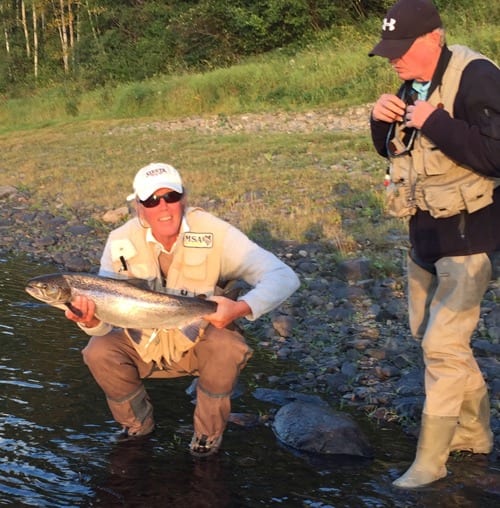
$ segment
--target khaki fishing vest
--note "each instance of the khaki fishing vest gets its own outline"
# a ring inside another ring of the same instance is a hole
[[[146,279],[150,288],[159,291],[187,296],[203,295],[210,296],[214,294],[219,280],[221,260],[226,232],[231,226],[227,223],[198,208],[190,208],[185,212],[190,231],[181,234],[173,251],[166,280],[166,289],[158,258],[159,254],[156,246],[146,240],[145,230],[136,217],[110,234],[111,252],[116,252],[112,259],[114,270],[130,278]],[[141,330],[125,330],[134,347],[145,362],[155,361],[159,367],[168,365],[179,360],[185,351],[193,347],[207,323],[198,323],[183,333],[180,329],[160,330],[145,329]],[[119,256],[120,252],[128,254],[125,260],[127,269],[124,270],[123,263]],[[112,241],[118,248],[114,249]]]
[[[435,218],[451,217],[465,210],[472,213],[492,203],[494,188],[500,184],[500,179],[487,178],[455,162],[438,149],[432,142],[418,131],[411,152],[397,157],[390,157],[390,183],[387,189],[387,208],[390,215],[398,217],[410,216],[416,213],[417,208],[428,212]],[[443,76],[442,84],[436,88],[428,99],[429,103],[438,108],[443,108],[451,115],[463,70],[472,60],[486,58],[464,46],[456,45],[450,47],[452,56]],[[391,141],[399,151],[403,149],[402,138],[404,125],[398,123],[395,127],[395,134]]]

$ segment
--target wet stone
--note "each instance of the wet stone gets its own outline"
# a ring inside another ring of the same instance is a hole
[[[51,236],[47,236],[39,239],[34,242],[34,246],[35,245],[39,247],[44,247],[56,244],[57,243],[57,239],[55,237]]]
[[[295,322],[290,316],[284,315],[278,315],[273,318],[272,323],[273,327],[278,333],[282,337],[288,337],[292,336],[292,334]]]
[[[377,359],[378,360],[382,360],[386,358],[386,353],[384,350],[378,349],[373,349],[371,348],[366,350],[366,353],[372,357]]]
[[[366,258],[362,258],[358,259],[350,260],[342,262],[339,266],[339,271],[345,280],[352,281],[357,281],[365,279],[368,279],[370,275],[371,265],[370,261]]]
[[[297,401],[288,404],[279,409],[275,416],[272,428],[279,440],[285,444],[301,451],[332,455],[337,454],[369,457],[373,457],[373,451],[367,439],[355,421],[345,414],[336,412],[325,406]]]
[[[395,367],[391,366],[377,366],[375,370],[375,371],[377,375],[380,379],[385,379],[393,377],[396,377],[401,375],[401,371]]]
[[[472,342],[473,348],[476,352],[482,356],[486,356],[490,355],[500,357],[500,344],[496,343],[492,343],[487,340],[477,340]],[[500,332],[500,328],[496,329]],[[488,331],[493,330],[492,328]]]
[[[90,272],[91,268],[91,264],[85,259],[79,256],[75,256],[65,260],[65,266],[68,271],[77,272]]]
[[[356,375],[357,371],[357,367],[354,363],[346,362],[342,364],[341,371],[341,372],[349,378],[353,378]]]
[[[81,236],[85,235],[90,234],[92,230],[89,226],[83,225],[75,225],[67,228],[67,232],[73,235],[77,236]]]
[[[398,394],[405,395],[412,395],[419,394],[424,392],[424,387],[423,372],[419,370],[411,370],[413,371],[403,373],[405,374],[400,378],[396,384],[396,389]]]
[[[49,222],[50,225],[56,227],[63,226],[67,224],[69,220],[63,217],[53,217]]]

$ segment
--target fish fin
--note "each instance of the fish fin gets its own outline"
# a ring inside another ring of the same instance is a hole
[[[195,343],[200,339],[209,324],[209,322],[203,319],[197,320],[187,324],[179,328],[182,334],[190,340]]]
[[[218,295],[223,296],[232,300],[236,300],[240,295],[242,291],[247,291],[251,288],[245,281],[238,279],[227,281],[223,286],[217,286],[215,294]]]
[[[78,309],[71,304],[71,302],[69,302],[64,304],[69,310],[79,317],[82,317],[83,315],[80,309]]]
[[[145,343],[145,348],[148,348],[152,342],[156,339],[157,336],[160,331],[161,330],[157,328],[155,329],[154,329],[149,338],[146,344]]]
[[[151,288],[148,282],[149,281],[145,279],[133,278],[130,278],[126,279],[119,279],[125,281],[130,284],[140,289],[148,290],[151,291]]]

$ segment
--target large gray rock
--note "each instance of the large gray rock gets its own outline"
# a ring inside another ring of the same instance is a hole
[[[288,446],[301,451],[323,454],[337,454],[367,457],[373,457],[373,452],[365,436],[359,427],[348,415],[337,412],[327,406],[308,402],[294,401],[281,407],[276,414],[272,426],[274,433],[281,442]]]
[[[289,390],[280,390],[260,387],[254,390],[253,395],[256,399],[278,405],[283,406],[286,404],[297,401],[306,402],[313,404],[320,405],[324,404],[325,406],[329,407],[327,403],[318,395],[314,395],[306,394]]]

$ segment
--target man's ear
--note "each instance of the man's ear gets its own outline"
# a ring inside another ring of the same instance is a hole
[[[442,30],[438,28],[424,35],[425,38],[428,39],[431,44],[440,47],[442,46],[441,39],[442,41],[443,34]]]

